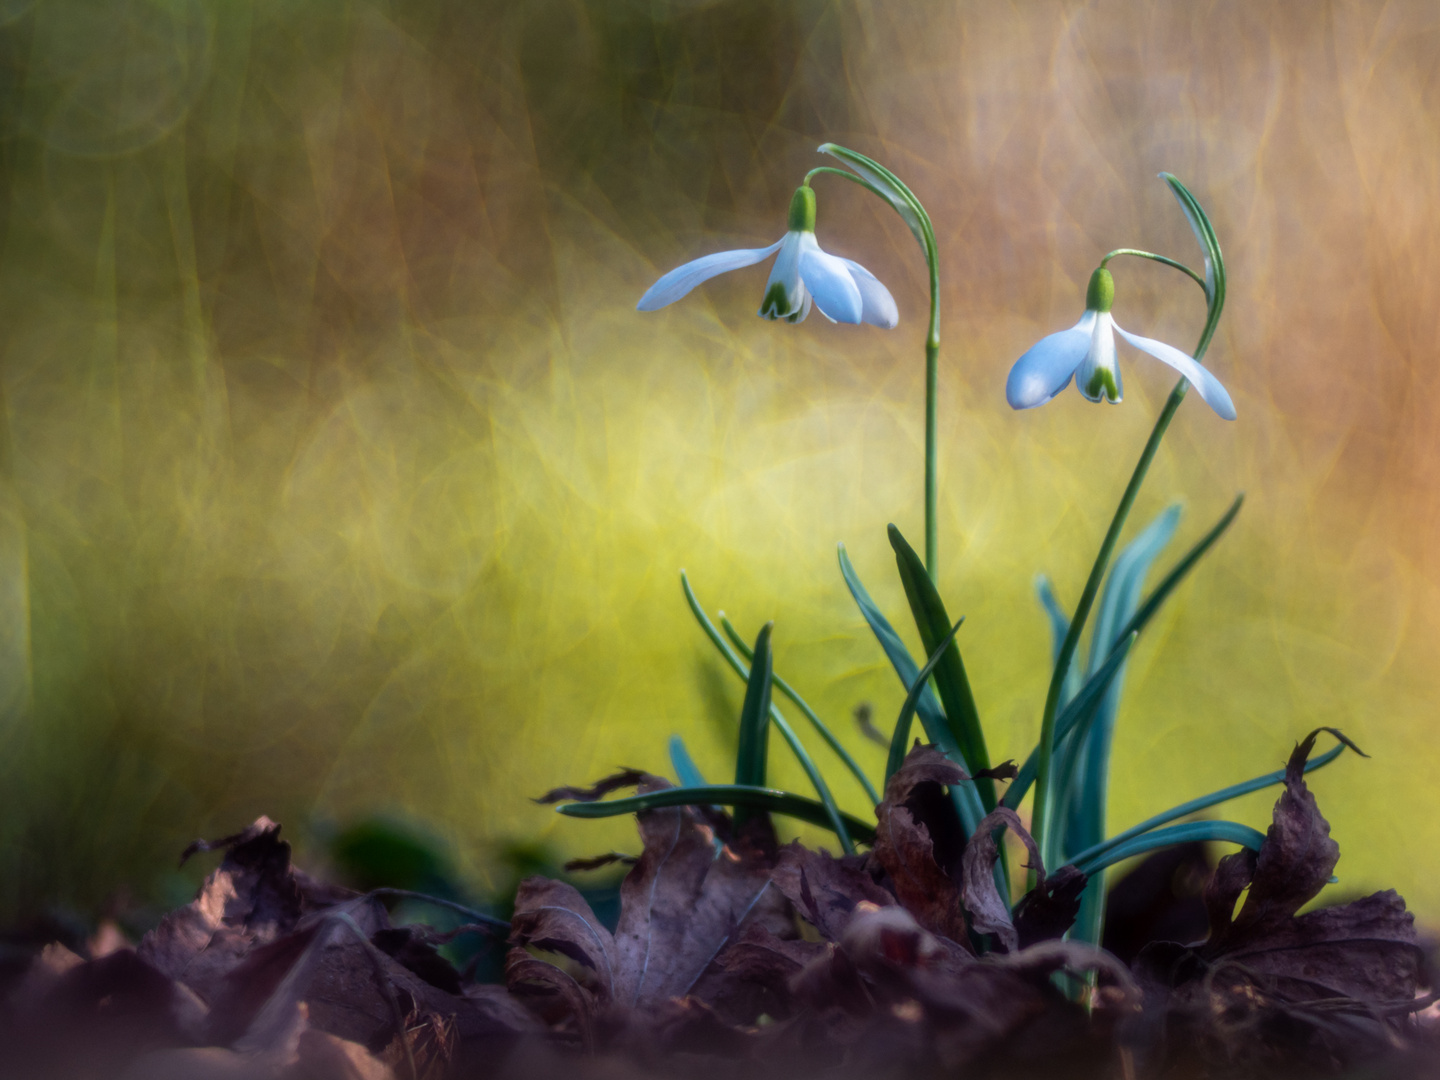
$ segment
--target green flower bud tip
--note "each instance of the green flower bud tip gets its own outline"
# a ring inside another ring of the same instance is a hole
[[[1103,313],[1109,312],[1112,308],[1114,296],[1114,285],[1112,273],[1102,267],[1095,270],[1092,274],[1087,288],[1086,305],[1087,310]]]
[[[794,232],[814,232],[816,217],[816,202],[813,190],[807,186],[802,186],[796,190],[790,204],[788,219],[788,230]]]

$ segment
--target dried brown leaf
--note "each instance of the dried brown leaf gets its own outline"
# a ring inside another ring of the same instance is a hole
[[[1005,899],[1000,896],[994,874],[994,867],[998,858],[997,834],[1008,827],[1026,846],[1037,875],[1037,891],[1043,891],[1045,884],[1045,871],[1035,842],[1012,809],[1000,806],[981,820],[965,849],[962,865],[962,880],[964,905],[971,917],[971,925],[977,932],[995,934],[1006,951],[1012,952],[1019,948],[1019,937]]]
[[[644,1002],[686,995],[725,946],[737,938],[739,929],[769,889],[769,868],[747,851],[744,855],[727,848],[717,854],[711,829],[701,824],[687,807],[656,809],[637,815],[644,851],[621,885],[621,915],[614,935],[618,973],[614,1001],[623,1008]]]
[[[1349,998],[1376,1006],[1403,1002],[1416,996],[1422,957],[1412,918],[1400,896],[1388,890],[1351,903],[1296,915],[1299,907],[1315,897],[1328,881],[1339,858],[1339,848],[1304,781],[1304,766],[1319,729],[1298,744],[1286,765],[1285,790],[1274,808],[1273,821],[1258,856],[1252,860],[1244,854],[1223,859],[1207,892],[1207,908],[1216,923],[1200,954],[1208,961],[1243,967],[1249,979],[1263,983],[1290,1002],[1329,998]],[[1225,905],[1234,905],[1247,868],[1253,865],[1248,894],[1232,922]]]
[[[560,954],[582,965],[591,972],[602,1000],[613,1000],[619,983],[618,963],[614,940],[610,932],[595,915],[588,903],[572,885],[536,876],[523,881],[517,891],[511,923],[510,941],[512,945]]]
[[[795,841],[780,850],[778,861],[771,874],[772,882],[801,915],[825,940],[838,942],[858,903],[867,902],[880,906],[892,905],[896,900],[864,870],[865,859],[855,856],[836,858],[824,851],[811,850]]]
[[[954,811],[944,793],[945,786],[968,781],[967,773],[934,748],[916,745],[887,784],[884,798],[877,808],[877,834],[872,853],[885,870],[898,899],[925,928],[964,945],[967,941],[966,923],[959,889],[952,874],[958,875],[963,842]]]
[[[1017,902],[1012,913],[1012,919],[1022,950],[1039,942],[1063,937],[1074,923],[1080,909],[1082,896],[1088,880],[1087,876],[1073,865],[1066,865],[1047,877],[1037,878],[1037,885]]]
[[[279,839],[280,826],[264,816],[242,832],[218,842],[192,844],[187,853],[224,847],[227,853],[220,867],[209,875],[193,903],[167,914],[156,929],[146,934],[138,949],[139,955],[164,974],[193,988],[206,1002],[213,998],[221,980],[255,948],[273,942],[292,931],[302,915],[301,895],[291,872],[289,844]]]
[[[613,864],[632,865],[638,860],[635,856],[624,853],[614,851],[587,858],[580,858],[572,859],[563,864],[562,869],[568,873],[593,871]]]
[[[1157,943],[1141,953],[1140,970],[1156,989],[1150,998],[1151,1031],[1165,1030],[1169,1057],[1228,1062],[1241,1055],[1256,1068],[1288,1067],[1309,1071],[1328,1070],[1392,1048],[1402,1032],[1398,1020],[1412,1010],[1420,987],[1423,958],[1410,913],[1394,891],[1380,892],[1347,904],[1296,914],[1327,882],[1340,854],[1302,774],[1319,729],[1297,745],[1286,766],[1285,789],[1275,806],[1272,824],[1258,855],[1245,851],[1222,859],[1205,890],[1204,901],[1211,925],[1210,937],[1195,949]],[[1248,891],[1237,915],[1231,913],[1247,885]]]
[[[569,786],[557,787],[532,801],[541,804],[550,804],[561,801],[592,802],[600,800],[606,795],[623,788],[640,786],[651,776],[640,770],[626,768],[616,773],[601,779],[588,788]]]

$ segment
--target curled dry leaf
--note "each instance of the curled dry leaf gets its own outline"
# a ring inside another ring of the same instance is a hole
[[[1245,851],[1222,858],[1204,893],[1210,924],[1209,938],[1198,947],[1152,946],[1140,955],[1143,974],[1159,988],[1170,987],[1171,1053],[1229,1057],[1241,1051],[1255,1059],[1330,1066],[1387,1046],[1399,1033],[1398,1020],[1412,1010],[1420,985],[1423,957],[1411,916],[1397,893],[1388,890],[1342,905],[1297,914],[1329,881],[1340,852],[1302,776],[1319,728],[1296,746],[1287,764],[1284,788],[1260,853]],[[1234,907],[1249,888],[1238,914]]]
[[[888,874],[896,898],[913,914],[921,926],[964,946],[968,943],[966,922],[957,881],[964,842],[957,817],[944,792],[944,787],[968,781],[968,774],[933,747],[917,745],[887,783],[884,798],[877,808],[877,832],[872,854]]]
[[[563,801],[594,802],[615,791],[644,784],[651,776],[640,770],[626,768],[600,780],[588,788],[569,786],[557,787],[532,801],[543,805]]]
[[[865,901],[881,907],[896,903],[894,896],[878,884],[864,868],[868,860],[858,856],[833,857],[828,852],[811,850],[795,841],[781,849],[770,880],[801,916],[827,941],[838,941],[857,905]]]
[[[964,853],[962,867],[962,881],[964,904],[971,917],[973,929],[980,933],[996,934],[1006,951],[1014,952],[1019,946],[1019,938],[1006,901],[999,893],[993,871],[998,858],[998,834],[1007,827],[1025,843],[1037,875],[1038,889],[1044,889],[1045,871],[1036,844],[1013,810],[1002,806],[997,808],[980,821]]]
[[[636,815],[644,850],[620,886],[620,918],[613,936],[598,920],[578,892],[566,884],[533,878],[523,884],[517,898],[510,941],[513,947],[560,953],[579,965],[577,986],[617,1019],[648,1005],[689,995],[723,951],[738,940],[747,922],[774,920],[785,899],[770,884],[770,864],[762,855],[767,840],[757,832],[717,849],[715,830],[692,807],[659,808]],[[514,988],[520,975],[534,981],[538,974],[512,951],[513,963],[507,965],[507,979]],[[642,775],[637,780],[642,792],[669,786],[662,778]]]
[[[1082,896],[1088,881],[1087,876],[1073,865],[1063,866],[1052,875],[1037,877],[1036,887],[1022,897],[1015,906],[1012,917],[1021,950],[1040,942],[1062,938],[1074,923],[1080,909]]]
[[[1199,954],[1205,961],[1244,967],[1250,975],[1290,1001],[1348,998],[1376,1007],[1406,1003],[1416,995],[1422,956],[1411,916],[1395,891],[1383,891],[1345,905],[1319,909],[1297,917],[1297,909],[1318,895],[1329,880],[1339,859],[1339,849],[1303,778],[1304,766],[1319,729],[1297,745],[1286,766],[1285,789],[1275,807],[1272,824],[1257,857],[1247,852],[1223,859],[1205,901],[1213,922],[1210,936]],[[1248,873],[1249,892],[1233,921],[1230,915]]]
[[[227,850],[221,866],[207,877],[194,902],[166,915],[156,929],[146,934],[137,951],[142,958],[169,977],[189,986],[207,1002],[214,997],[224,976],[256,948],[276,941],[294,929],[302,914],[302,897],[291,873],[289,844],[279,839],[280,826],[264,816],[242,832],[221,841],[192,843],[186,854],[223,847]]]

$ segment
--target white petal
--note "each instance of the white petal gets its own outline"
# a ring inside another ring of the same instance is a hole
[[[808,311],[807,296],[800,272],[800,259],[804,246],[804,237],[812,234],[792,231],[787,233],[780,243],[780,252],[768,279],[761,306],[757,314],[770,319],[782,318],[792,322],[802,321]]]
[[[851,260],[841,258],[860,292],[862,303],[861,321],[886,329],[894,328],[898,322],[898,309],[890,292],[870,271]]]
[[[1015,409],[1027,409],[1044,404],[1065,388],[1075,370],[1087,356],[1096,313],[1087,311],[1080,321],[1071,329],[1048,335],[1026,352],[1012,367],[1007,380],[1006,395],[1008,403]]]
[[[1221,418],[1233,421],[1236,417],[1236,410],[1228,393],[1220,382],[1205,368],[1190,356],[1165,343],[1125,332],[1118,324],[1113,328],[1132,345],[1169,365],[1186,378],[1203,398]]]
[[[814,297],[815,303],[824,314],[839,322],[858,324],[861,320],[863,305],[861,293],[844,260],[826,253],[819,248],[813,234],[805,233],[802,237],[800,269],[805,286]]]
[[[675,302],[701,283],[721,273],[755,264],[775,253],[781,246],[783,239],[766,248],[756,249],[741,249],[710,254],[685,264],[661,277],[642,297],[636,307],[641,311],[653,311]]]
[[[1107,311],[1096,315],[1086,356],[1075,373],[1077,389],[1089,400],[1094,402],[1107,401],[1118,404],[1123,398],[1122,382],[1116,359],[1112,317]],[[1115,396],[1110,398],[1109,389],[1103,382],[1092,390],[1092,385],[1097,375],[1106,373],[1114,386]]]

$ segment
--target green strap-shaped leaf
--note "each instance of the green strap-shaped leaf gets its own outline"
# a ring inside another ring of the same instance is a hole
[[[696,765],[680,735],[676,734],[671,736],[668,746],[669,756],[680,787],[698,787],[707,786],[706,780]]]
[[[960,651],[952,636],[933,672],[934,682],[954,736],[972,775],[991,767],[978,712]],[[892,523],[887,529],[901,578],[926,654],[934,652],[945,638],[952,625],[940,596],[922,561],[897,528]],[[996,806],[994,782],[982,777],[975,785],[987,813]]]
[[[814,711],[780,675],[772,672],[772,683],[799,708],[820,735],[843,762],[861,785],[873,804],[879,804],[879,795],[862,769],[840,741]],[[721,626],[733,646],[748,663],[752,658],[752,651],[723,612],[719,612],[719,618]]]
[[[919,668],[891,624],[879,610],[860,581],[843,545],[836,546],[842,575],[861,613],[886,654],[907,692],[915,683]],[[928,739],[953,761],[971,774],[969,765],[954,738],[937,700],[927,683],[917,703],[916,710]],[[951,786],[950,795],[959,815],[966,837],[971,835],[986,814],[973,784]]]
[[[866,156],[833,143],[826,143],[818,147],[818,152],[832,155],[840,160],[867,182],[871,190],[889,202],[904,221],[928,257],[927,233],[933,237],[933,230],[928,215],[911,190],[888,169]]]
[[[841,815],[827,784],[802,743],[787,721],[772,702],[769,708],[770,717],[814,787],[818,796],[830,815],[829,825],[839,838],[846,853],[851,853],[853,848]],[[736,673],[749,684],[750,669],[728,644],[708,617],[690,585],[687,574],[681,570],[682,589],[692,613],[706,635]]]
[[[1202,821],[1156,830],[1133,838],[1098,855],[1082,859],[1072,860],[1072,864],[1088,876],[1126,859],[1161,848],[1196,841],[1219,841],[1235,843],[1258,851],[1265,838],[1264,834],[1251,827],[1231,821]]]
[[[702,787],[671,788],[632,797],[601,802],[565,804],[557,807],[557,811],[568,816],[580,818],[603,818],[665,807],[722,805],[782,815],[833,830],[834,825],[828,809],[818,801],[777,789],[730,785],[710,785]],[[848,814],[840,814],[847,836],[866,844],[874,843],[875,826]]]
[[[753,651],[754,661],[751,666],[740,720],[735,783],[742,786],[765,787],[770,715],[772,664],[769,642],[774,623],[768,622],[760,629]]]
[[[890,779],[900,768],[908,752],[911,726],[918,700],[931,674],[944,655],[964,621],[963,616],[951,629],[929,657],[926,664],[919,672],[906,697],[896,723],[890,744],[885,776],[887,786]]]
[[[1123,662],[1137,634],[1133,632],[1120,643],[1101,669],[1089,678],[1071,701],[1060,714],[1056,723],[1057,742],[1079,726],[1087,724],[1096,712],[1115,673]],[[1038,764],[1039,750],[1038,746],[1031,751],[1008,790],[1001,804],[1013,810],[1017,809],[1034,781]]]
[[[1075,855],[1071,861],[1077,863],[1093,860],[1108,853],[1112,849],[1178,819],[1230,800],[1284,782],[1285,770],[1281,769],[1191,800],[1173,807]],[[1338,732],[1331,732],[1342,740],[1340,744],[1306,763],[1304,772],[1308,773],[1331,763],[1348,747],[1358,753],[1358,747]]]

